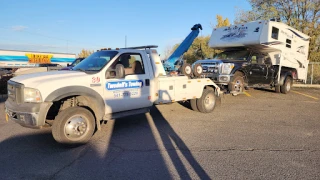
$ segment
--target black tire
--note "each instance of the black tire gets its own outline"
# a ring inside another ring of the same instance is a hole
[[[185,65],[184,63],[180,69],[180,72],[185,75],[190,77],[192,74],[192,68],[190,64],[186,63]]]
[[[275,87],[275,91],[276,93],[280,93],[281,92],[280,87],[281,86],[277,85]]]
[[[205,113],[209,113],[213,111],[216,105],[216,98],[214,90],[210,89],[204,89],[202,95],[198,100],[197,98],[197,105],[199,112]]]
[[[202,66],[200,65],[202,64],[195,64],[193,68],[193,73],[195,77],[201,77],[203,70]]]
[[[199,112],[199,110],[197,106],[197,99],[192,99],[191,98],[190,103],[192,110]]]
[[[93,134],[95,129],[95,119],[92,113],[88,110],[82,107],[71,107],[59,112],[59,113],[56,117],[53,124],[52,129],[52,134],[54,139],[59,143],[67,145],[79,145],[87,143],[89,141]]]
[[[242,93],[244,90],[244,82],[243,73],[239,72],[236,72],[234,75],[232,82],[229,83],[228,88],[229,91],[232,92]]]
[[[284,83],[280,88],[281,93],[286,94],[290,92],[292,85],[292,78],[288,76],[286,77],[288,78],[286,78]]]

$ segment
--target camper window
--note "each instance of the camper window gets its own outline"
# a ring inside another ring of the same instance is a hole
[[[291,48],[291,40],[290,39],[286,39],[286,46],[287,48]]]
[[[279,29],[274,27],[272,27],[272,33],[271,37],[274,39],[278,40]]]

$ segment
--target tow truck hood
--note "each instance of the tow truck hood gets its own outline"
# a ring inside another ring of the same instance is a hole
[[[71,83],[77,81],[77,79],[83,79],[84,81],[84,77],[88,77],[89,75],[84,72],[76,71],[49,71],[47,72],[34,73],[23,75],[22,75],[12,78],[11,80],[19,83],[24,84],[25,87],[37,88],[40,86],[45,86],[50,87],[55,86],[59,86],[66,83],[73,84]]]

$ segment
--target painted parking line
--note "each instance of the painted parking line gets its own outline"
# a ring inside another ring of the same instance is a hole
[[[249,93],[245,92],[244,93],[245,95],[249,97],[251,97],[251,95]]]
[[[296,91],[291,91],[297,94],[299,94],[313,99],[317,100],[319,99],[315,97],[310,95],[306,94]]]

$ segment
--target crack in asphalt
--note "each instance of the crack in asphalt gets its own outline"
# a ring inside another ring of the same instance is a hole
[[[60,172],[66,168],[70,167],[71,165],[75,163],[75,162],[81,158],[88,152],[90,148],[89,147],[85,147],[81,149],[80,155],[69,163],[64,166],[57,171],[50,177],[47,179],[51,179],[50,180],[55,178]]]

